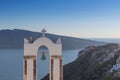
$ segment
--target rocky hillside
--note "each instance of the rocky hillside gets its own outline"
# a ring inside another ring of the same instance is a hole
[[[120,77],[118,76],[114,76],[115,72],[110,72],[111,68],[112,70],[113,65],[117,64],[116,63],[116,61],[120,54],[120,49],[118,45],[116,44],[110,44],[102,46],[95,47],[97,46],[92,46],[88,47],[85,49],[79,52],[78,57],[76,60],[64,66],[64,80],[120,80]],[[48,80],[48,77],[45,77],[44,80]]]
[[[120,78],[112,76],[109,76],[110,72],[109,72],[111,68],[112,68],[115,63],[116,65],[116,60],[120,54],[119,46],[116,44],[109,44],[107,45],[95,47],[95,46],[88,47],[85,49],[79,52],[78,58],[73,62],[65,66],[64,67],[64,80],[120,80]]]
[[[0,30],[0,48],[23,48],[23,44],[24,38],[28,38],[32,36],[34,39],[35,40],[39,37],[43,36],[42,35],[42,34],[38,32],[34,32],[25,30],[13,29],[15,30]],[[104,43],[95,41],[84,39],[71,37],[56,35],[47,33],[46,36],[51,39],[53,39],[51,40],[55,43],[59,37],[62,39],[62,43],[63,49],[77,49],[84,48],[91,45],[101,45],[106,43]]]

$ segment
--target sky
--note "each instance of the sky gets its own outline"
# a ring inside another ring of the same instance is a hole
[[[49,33],[63,35],[76,37],[83,38],[120,38],[120,0],[0,0],[0,30],[5,29],[23,29],[27,30],[40,32],[43,28],[46,28],[48,32]]]

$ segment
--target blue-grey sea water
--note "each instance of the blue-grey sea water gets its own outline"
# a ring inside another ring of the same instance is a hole
[[[23,80],[23,49],[0,49],[0,80]],[[38,68],[37,75],[37,80],[41,80],[41,78],[43,78],[47,73],[48,75],[49,70],[49,53],[46,49],[46,51],[48,54],[46,54],[47,60],[43,61],[41,59],[41,54],[38,53],[37,60],[37,70]],[[65,50],[61,53],[63,53],[63,63],[64,65],[73,61],[77,58],[78,53],[80,50],[80,49],[78,50]],[[91,40],[99,41],[101,42],[116,43],[120,43],[120,39],[118,37],[117,39],[113,38],[91,38]],[[40,53],[43,50],[39,50]]]
[[[0,49],[0,80],[23,80],[23,49]],[[47,73],[48,75],[49,69],[49,53],[46,49],[46,52],[48,52],[48,54],[46,54],[47,60],[43,61],[41,59],[41,54],[38,53],[37,60],[37,71],[38,69],[37,74],[37,80],[41,80],[41,78],[43,78]],[[77,58],[78,52],[81,50],[65,50],[61,53],[63,53],[63,63],[64,65],[75,60]]]

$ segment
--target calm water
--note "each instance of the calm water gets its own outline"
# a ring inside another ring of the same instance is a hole
[[[104,42],[113,43],[120,43],[120,38],[88,38],[88,39],[96,41]]]
[[[23,49],[0,49],[0,80],[23,80]],[[46,75],[49,71],[49,56],[50,55],[46,54],[47,60],[43,61],[39,58],[41,58],[41,54],[38,54],[37,59],[37,67],[38,71],[37,78],[39,80]],[[77,57],[77,55],[80,50],[67,50],[63,51],[63,63],[64,65],[75,60]],[[49,53],[48,51],[45,52]]]

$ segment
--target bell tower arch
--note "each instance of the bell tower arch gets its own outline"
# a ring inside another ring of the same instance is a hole
[[[50,77],[49,75],[49,80],[63,80],[63,72],[62,57],[62,46],[60,37],[56,42],[57,43],[53,43],[52,40],[48,39],[50,38],[45,37],[45,33],[46,31],[44,28],[41,32],[43,33],[43,37],[41,37],[34,41],[33,41],[31,36],[30,40],[27,40],[25,37],[24,42],[24,63],[23,61],[24,69],[23,67],[24,71],[23,69],[24,75],[24,80],[37,80],[37,67],[36,69],[37,65],[36,67],[37,63],[36,62],[37,58],[38,48],[42,46],[46,46],[48,48],[50,55],[50,64],[49,71]]]

